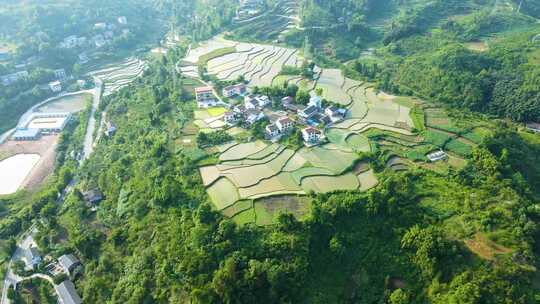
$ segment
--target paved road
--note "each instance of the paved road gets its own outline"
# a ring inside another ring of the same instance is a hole
[[[93,138],[94,130],[96,126],[95,114],[100,102],[103,84],[100,78],[94,77],[95,87],[93,94],[94,96],[92,106],[92,108],[87,126],[87,128],[83,146],[83,160],[87,159],[93,151],[94,147],[94,142]]]

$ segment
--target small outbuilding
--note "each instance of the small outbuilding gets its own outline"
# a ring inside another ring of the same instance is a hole
[[[58,258],[58,261],[63,270],[66,274],[70,275],[75,268],[81,264],[80,260],[72,254],[66,254],[68,255],[63,255]]]
[[[61,81],[54,81],[49,83],[49,88],[50,88],[52,92],[58,92],[62,91],[62,86],[60,82]]]
[[[448,156],[445,152],[441,150],[442,151],[438,151],[430,153],[426,156],[429,160],[431,162],[435,162],[449,158],[448,157]]]
[[[527,123],[526,126],[527,129],[531,131],[536,133],[540,133],[540,123]]]
[[[94,205],[102,201],[103,199],[103,195],[99,189],[93,189],[83,193],[84,200],[88,203]]]

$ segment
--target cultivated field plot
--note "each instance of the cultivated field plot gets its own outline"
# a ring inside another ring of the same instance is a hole
[[[353,152],[353,147],[362,146],[370,147],[367,139],[353,133],[349,136],[345,136],[342,143],[351,146],[348,148],[333,144],[329,144],[318,147],[305,148],[295,151],[286,148],[278,144],[268,144],[261,141],[257,141],[238,144],[234,143],[218,146],[220,164],[201,167],[200,171],[203,183],[207,188],[210,199],[218,210],[227,209],[228,214],[235,210],[233,206],[239,201],[259,199],[278,195],[303,194],[310,192],[326,193],[330,191],[359,189],[362,184],[359,177],[353,170],[359,156]]]
[[[279,0],[265,12],[257,16],[248,19],[236,20],[236,28],[233,33],[233,35],[244,38],[250,38],[256,40],[270,40],[281,39],[282,35],[294,28],[298,28],[300,21],[299,15],[300,5],[300,1],[294,0]]]
[[[220,35],[213,38],[202,43],[195,48],[191,48],[188,53],[184,60],[186,62],[191,64],[196,65],[201,57],[216,50],[228,47],[233,47],[237,45],[236,42],[224,39]]]
[[[316,87],[322,89],[323,93],[322,97],[326,99],[340,104],[345,106],[351,104],[351,98],[344,89],[345,79],[340,69],[322,69],[322,71],[317,82]]]
[[[195,65],[202,57],[222,48],[231,47],[236,47],[236,52],[230,53],[210,59],[207,63],[207,69],[208,73],[214,75],[221,80],[235,80],[240,76],[244,76],[251,86],[270,86],[281,70],[284,65],[300,66],[302,61],[298,56],[297,50],[293,49],[267,45],[237,42],[226,40],[220,37],[214,37],[214,38],[191,50],[183,61],[186,66],[179,68],[184,74],[197,77]]]
[[[222,119],[223,115],[226,111],[226,109],[222,107],[212,107],[214,108],[202,109],[198,109],[194,111],[194,116],[195,120],[193,122],[196,127],[200,130],[206,130],[210,132],[223,129],[226,125]]]
[[[88,73],[88,75],[97,77],[102,80],[104,85],[103,96],[107,96],[128,85],[143,74],[147,66],[146,62],[135,58],[129,58],[117,64],[110,65],[102,69]]]

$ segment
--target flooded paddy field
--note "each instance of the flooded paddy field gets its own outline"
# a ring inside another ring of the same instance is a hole
[[[41,158],[39,154],[17,154],[0,161],[0,195],[5,195],[14,193],[18,190],[32,170]]]

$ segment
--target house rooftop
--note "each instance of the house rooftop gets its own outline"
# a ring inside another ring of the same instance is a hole
[[[327,110],[334,112],[340,111],[339,110],[339,108],[335,105],[329,105],[331,106],[327,107]]]
[[[319,129],[312,127],[308,127],[304,129],[303,128],[303,132],[304,132],[311,135],[312,134],[322,134],[322,133]]]
[[[83,194],[84,199],[89,203],[96,203],[102,200],[103,200],[103,195],[100,190],[96,189],[92,189],[84,193]]]
[[[250,109],[246,111],[246,115],[250,116],[251,115],[257,115],[261,114],[261,111],[257,109]]]
[[[266,130],[269,132],[277,132],[279,131],[278,127],[274,124],[270,124],[266,126]]]
[[[282,117],[278,119],[277,122],[281,123],[282,124],[290,123],[293,121],[288,117]]]
[[[312,113],[318,112],[318,108],[315,106],[311,105],[305,108],[306,109],[301,110],[304,114],[308,116],[314,114]]]
[[[204,86],[206,87],[199,87],[195,88],[195,92],[197,93],[208,92],[210,91],[211,93],[213,90],[213,88],[209,86]]]
[[[73,265],[80,263],[79,259],[72,254],[66,254],[68,255],[63,255],[58,258],[58,263],[59,261],[60,265],[66,269],[70,269]]]
[[[242,83],[240,83],[238,84],[230,85],[224,88],[224,90],[231,90],[239,87],[243,87],[246,85]]]
[[[430,153],[426,156],[429,160],[433,162],[444,159],[448,156],[447,155],[444,151],[436,151],[431,153]]]
[[[31,260],[35,258],[40,258],[40,255],[36,247],[30,247],[27,251],[27,257]]]
[[[536,130],[540,131],[540,123],[532,122],[531,123],[527,123],[526,126],[529,129]]]
[[[69,280],[67,280],[58,285],[57,289],[60,299],[61,303],[66,304],[81,304],[82,300],[81,299],[77,293],[74,284]]]
[[[32,129],[17,129],[13,135],[14,138],[33,137],[37,137],[40,133],[40,129],[34,128],[30,128]]]
[[[294,98],[290,96],[285,96],[287,97],[284,97],[281,99],[283,103],[292,103],[294,100]]]

